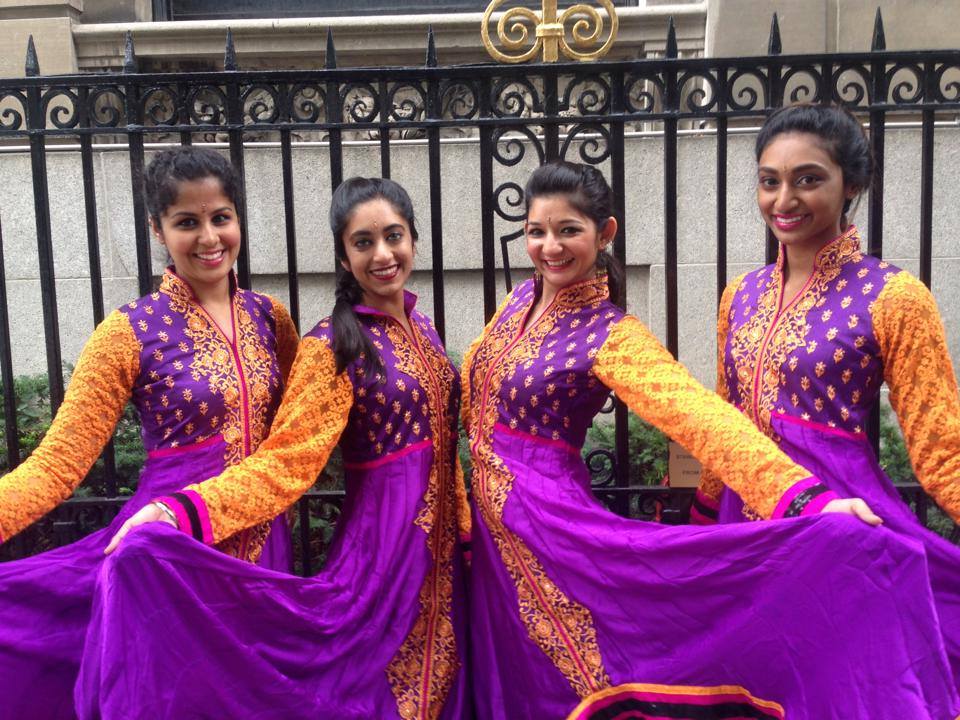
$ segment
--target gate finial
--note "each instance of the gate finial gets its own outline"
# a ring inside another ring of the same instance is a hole
[[[332,27],[327,28],[326,46],[325,69],[334,69],[337,67],[336,60],[336,55]]]
[[[39,63],[34,41],[33,35],[31,34],[28,39],[25,66],[25,76],[30,77],[40,76],[40,72]]]
[[[665,51],[665,56],[668,58],[678,58],[678,48],[675,25],[673,16],[670,16],[669,21],[668,28]]]
[[[128,30],[125,35],[123,73],[137,73],[137,63],[132,32]]]
[[[882,51],[886,50],[886,42],[881,9],[877,6],[871,49],[873,51]]]
[[[556,0],[542,0],[542,10],[535,11],[523,6],[513,7],[500,14],[496,26],[497,38],[504,50],[497,49],[489,34],[492,15],[508,0],[491,0],[484,13],[481,28],[482,41],[488,52],[495,60],[506,63],[519,63],[534,59],[542,49],[544,62],[557,62],[560,53],[572,60],[584,61],[600,59],[609,52],[618,32],[618,16],[611,0],[594,0],[605,12],[610,25],[608,38],[601,43],[606,21],[597,8],[582,2],[575,4],[558,14]],[[524,50],[530,40],[533,45]],[[569,32],[571,42],[566,41]]]
[[[426,66],[429,67],[437,67],[438,63],[433,27],[431,23],[428,27],[427,43]]]
[[[224,71],[233,71],[237,70],[237,57],[231,28],[227,27],[224,57]]]
[[[782,52],[782,44],[777,12],[774,12],[772,17],[769,40],[768,43],[768,55],[780,55]]]

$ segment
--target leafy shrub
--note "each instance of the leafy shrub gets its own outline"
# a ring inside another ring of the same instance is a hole
[[[661,431],[630,412],[628,416],[628,432],[629,480],[631,485],[659,485],[667,473],[668,465],[668,439]],[[601,415],[594,422],[588,431],[583,450],[584,457],[597,448],[615,452],[615,424]]]

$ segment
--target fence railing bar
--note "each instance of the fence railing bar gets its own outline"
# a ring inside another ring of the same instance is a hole
[[[871,111],[884,113],[887,117],[884,126],[884,130],[899,130],[922,129],[922,121],[894,121],[889,119],[889,110],[882,106],[873,106]],[[717,134],[716,127],[705,126],[696,128],[677,128],[677,138],[692,137],[711,137]],[[663,131],[655,129],[637,131],[624,129],[624,139],[654,139],[663,137]],[[94,141],[91,148],[95,152],[128,152],[130,146],[125,143],[98,143]],[[282,144],[278,141],[244,139],[244,147],[250,149],[279,149]],[[77,152],[80,148],[80,143],[58,143],[46,147],[47,155],[68,152]],[[479,141],[478,137],[440,137],[440,145],[476,145]],[[329,148],[329,140],[291,140],[291,148]],[[395,139],[391,141],[391,146],[424,146],[428,144],[428,137]],[[727,126],[726,136],[755,135],[761,126],[731,127]],[[342,148],[379,146],[379,140],[346,139],[341,142]],[[280,132],[284,130],[299,131],[303,130],[302,126],[286,125],[257,126],[250,126],[250,130]],[[960,130],[960,114],[956,120],[934,120],[934,129]],[[0,154],[20,153],[29,152],[29,144],[19,145],[0,145]],[[179,144],[172,142],[144,142],[144,149],[148,151],[164,149]],[[229,149],[228,142],[203,142],[195,143],[213,149]],[[608,123],[616,116],[597,116],[593,124]],[[190,126],[186,134],[200,133],[204,130],[199,126]],[[577,135],[582,138],[600,138],[599,134],[584,132]],[[432,125],[425,122],[422,130],[443,129],[438,125]],[[61,136],[84,134],[82,129],[76,129],[73,133],[62,131]],[[562,132],[558,135],[561,143],[568,138],[568,134]],[[862,123],[866,131],[871,130],[868,118]],[[354,124],[346,124],[341,129],[356,129]],[[462,126],[462,122],[449,121],[451,126]],[[102,134],[117,134],[113,131],[97,130]],[[862,114],[867,109],[861,108],[856,110],[855,114]],[[728,116],[718,116],[716,120],[729,120]],[[535,133],[535,137],[542,142],[544,137]],[[631,122],[628,118],[616,118],[625,122]],[[516,125],[516,120],[505,124]]]
[[[929,289],[932,279],[932,257],[934,154],[935,141],[934,136],[934,113],[933,109],[923,110],[923,119],[921,133],[921,185],[919,274],[919,278]]]
[[[0,377],[3,383],[4,425],[8,469],[12,470],[21,463],[18,436],[17,405],[12,360],[5,268],[2,226],[0,226]]]
[[[674,357],[678,357],[679,349],[678,297],[678,277],[677,190],[678,151],[677,138],[678,121],[676,114],[679,110],[680,99],[677,84],[677,71],[671,68],[665,71],[664,126],[663,156],[664,160],[664,243],[665,301],[667,317],[666,328],[666,347]],[[667,41],[667,58],[677,58],[677,46],[674,25],[671,17]]]
[[[100,259],[100,250],[96,195],[96,186],[91,135],[85,135],[80,138],[80,147],[89,266],[92,309],[94,326],[100,325],[104,318],[103,280]],[[105,447],[101,455],[104,467],[105,492],[108,497],[116,496],[118,491],[115,450],[112,438]],[[79,93],[81,126],[88,126],[90,121],[88,101],[88,89],[82,88]]]
[[[429,179],[432,266],[432,279],[434,312],[433,317],[435,326],[442,343],[446,342],[445,325],[445,306],[443,240],[443,209],[442,204],[441,145],[440,132],[438,128],[429,128],[427,132]],[[435,79],[429,79],[427,86],[426,111],[428,119],[438,116],[440,112],[439,82]],[[437,63],[437,55],[432,25],[428,30],[426,62],[426,67],[435,67]]]
[[[331,193],[343,182],[342,132],[340,128],[342,124],[340,91],[339,82],[336,76],[332,74],[325,84],[324,107],[326,120],[329,126],[329,159],[331,183]],[[326,39],[325,69],[330,70],[336,69],[336,52],[332,29],[328,27]],[[340,272],[339,263],[334,262],[336,272]]]
[[[716,137],[716,268],[717,302],[719,304],[728,281],[727,210],[727,181],[728,143],[727,122],[726,118],[719,118]]]
[[[228,135],[231,162],[236,169],[242,184],[237,211],[241,234],[241,243],[237,260],[237,271],[239,285],[244,288],[252,288],[250,260],[247,204],[245,189],[247,185],[243,137],[244,131],[242,124],[242,103],[239,82],[227,82],[227,113],[229,126]]]
[[[152,268],[147,214],[143,195],[144,167],[144,120],[140,94],[141,82],[137,79],[135,55],[132,35],[129,31],[126,38],[124,68],[122,76],[121,74],[126,123],[124,130],[128,137],[132,200],[137,261],[138,290],[140,295],[145,295],[152,291]]]
[[[388,83],[382,79],[378,82],[378,98],[380,103],[379,114],[379,122],[377,128],[380,150],[381,177],[390,178],[391,174],[390,135],[390,128],[396,126],[389,121],[392,110],[392,103],[388,102]]]
[[[483,273],[483,289],[484,323],[488,322],[496,310],[497,305],[495,283],[495,248],[493,161],[493,126],[483,124],[479,129],[479,155],[481,218],[481,242]],[[487,78],[479,84],[479,117],[473,119],[477,122],[491,115],[491,83]]]
[[[46,124],[46,115],[39,88],[31,88],[28,93],[28,121],[30,128],[31,161],[35,223],[37,240],[42,310],[43,314],[47,372],[49,384],[51,412],[54,416],[63,399],[64,391],[58,312],[56,293],[47,167],[45,149],[44,129]]]
[[[611,187],[615,201],[615,215],[621,221],[613,241],[613,254],[625,269],[627,260],[626,245],[627,229],[626,218],[626,161],[624,123],[613,121],[609,127],[609,142]],[[630,472],[628,412],[626,405],[620,400],[616,398],[614,408],[614,421],[615,483],[617,487],[626,487],[631,483]],[[615,114],[624,108],[625,100],[622,90],[624,77],[622,73],[615,73],[611,100],[611,110]],[[627,280],[625,276],[625,285],[619,297],[613,297],[613,301],[625,309],[627,308]],[[617,511],[622,514],[626,514],[629,508],[629,498],[618,502]]]
[[[874,159],[874,170],[872,183],[869,194],[869,204],[868,208],[869,220],[867,244],[869,254],[883,258],[883,226],[886,111],[873,109],[869,112],[869,130],[871,147]],[[875,103],[886,96],[888,89],[885,67],[881,62],[874,62],[871,69],[872,75],[871,102]],[[875,454],[879,458],[880,444],[880,406],[877,402],[872,409],[868,418],[866,430]],[[885,43],[880,10],[878,7],[876,17],[872,46],[872,50],[882,50]]]
[[[281,155],[286,247],[289,299],[288,308],[298,332],[301,333],[300,304],[296,228],[294,208],[294,185],[292,161],[291,136],[289,130],[281,131]]]
[[[571,124],[571,117],[490,117],[473,119],[468,123],[457,119],[404,120],[391,123],[388,129],[392,131],[425,131],[432,127],[443,129],[461,128],[466,124],[474,128],[489,126],[505,129],[520,126],[547,128],[553,126],[564,127]],[[162,134],[175,133],[220,134],[231,130],[225,126],[204,124],[159,126],[153,125],[146,127],[132,123],[128,125],[105,128],[49,128],[45,133],[48,138],[71,138],[85,134],[102,135],[131,135],[137,133]],[[242,130],[263,134],[288,129],[304,132],[326,133],[334,130],[379,133],[380,125],[375,122],[343,122],[333,121],[320,123],[249,123],[242,125]],[[724,111],[707,115],[679,110],[674,113],[625,113],[617,118],[626,122],[647,124],[672,119],[683,121],[715,121],[720,118],[763,120],[764,111]],[[855,114],[863,114],[873,110],[906,114],[914,114],[933,109],[939,112],[960,112],[960,102],[944,103],[931,104],[895,105],[887,103],[852,108]],[[577,124],[594,125],[610,122],[612,115],[585,115],[576,117]],[[28,138],[29,130],[0,128],[0,138]],[[716,130],[705,128],[678,128],[677,136],[712,134]],[[914,121],[903,121],[896,123],[886,123],[889,128],[922,127],[922,123]],[[730,134],[755,134],[759,124],[746,127],[729,129]],[[627,137],[656,137],[663,134],[655,130],[630,132]],[[935,127],[954,128],[960,127],[960,122],[952,120],[935,121]],[[276,142],[243,142],[246,147],[276,147]],[[357,145],[382,142],[378,139],[373,141],[357,140],[345,140],[344,144]],[[0,146],[0,152],[22,151],[22,146]],[[304,141],[296,144],[306,146],[324,146],[323,141]],[[111,143],[101,149],[122,150],[124,143]],[[424,143],[424,139],[400,139],[397,143]],[[50,151],[71,149],[69,144],[51,146]],[[475,142],[475,139],[450,139],[444,138],[444,142]],[[164,147],[170,143],[143,143],[145,147]],[[535,133],[539,137],[545,137],[544,133]],[[565,136],[558,131],[558,137]]]
[[[308,497],[304,496],[297,503],[297,510],[299,518],[299,528],[301,552],[301,559],[304,577],[312,575],[312,550],[310,542],[310,522],[309,501]]]

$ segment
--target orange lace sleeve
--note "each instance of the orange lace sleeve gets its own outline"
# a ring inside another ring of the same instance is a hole
[[[899,420],[912,465],[918,480],[925,490],[956,522],[960,522],[960,397],[955,373],[952,365],[942,322],[932,295],[921,282],[906,272],[900,272],[886,284],[872,307],[873,327],[881,349],[885,379],[890,389],[890,402]]]
[[[717,519],[721,495],[724,485],[722,480],[718,475],[702,469],[698,488],[691,507],[690,520],[692,524],[713,524]],[[725,400],[729,402],[729,391],[724,375],[724,360],[726,340],[729,327],[729,315],[734,296],[744,276],[743,274],[726,286],[721,298],[718,310],[717,333],[717,368],[716,393]]]
[[[286,383],[289,377],[294,360],[296,356],[299,339],[296,327],[286,306],[274,297],[268,296],[272,305],[276,328],[277,348],[277,358],[282,377]]]
[[[126,315],[115,310],[97,328],[85,346],[73,373],[63,401],[51,426],[38,447],[20,466],[0,479],[0,541],[8,539],[66,500],[83,480],[110,438],[126,403],[130,397],[139,369],[139,346]]]
[[[293,504],[316,480],[346,425],[354,397],[352,384],[346,373],[336,374],[333,352],[325,341],[307,336],[301,341],[282,402],[268,437],[252,455],[217,476],[161,499],[177,514],[181,529],[208,544],[215,544],[247,528],[272,518]]]
[[[698,383],[680,363],[676,361],[651,332],[636,317],[626,316],[615,325],[596,358],[593,368],[594,374],[637,414],[666,433],[690,451],[710,473],[719,477],[765,518],[817,513],[827,499],[836,497],[789,458],[734,407]]]

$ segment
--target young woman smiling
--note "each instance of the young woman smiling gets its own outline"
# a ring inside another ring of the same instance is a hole
[[[185,482],[208,479],[252,453],[267,434],[295,353],[298,335],[286,309],[271,297],[238,288],[231,270],[241,243],[236,211],[241,181],[228,161],[212,150],[189,147],[163,151],[155,156],[145,172],[145,196],[153,230],[172,258],[157,292],[131,302],[110,314],[97,328],[80,356],[61,408],[39,447],[24,463],[0,479],[0,539],[8,539],[68,498],[100,455],[129,399],[140,415],[147,458],[135,492],[109,527],[68,546],[0,566],[0,718],[74,719],[72,695],[90,615],[95,581],[107,541],[129,517],[157,496],[179,490]],[[217,539],[223,553],[279,570],[293,569],[289,530],[279,508],[271,515]]]
[[[120,547],[105,563],[90,639],[99,651],[86,655],[76,696],[80,718],[203,717],[462,719],[468,712],[463,576],[457,536],[468,532],[469,516],[456,451],[460,380],[428,318],[415,309],[415,296],[403,289],[413,267],[416,226],[408,193],[391,180],[353,178],[334,192],[330,215],[336,255],[344,270],[338,281],[334,311],[303,338],[271,436],[253,456],[219,476],[157,500],[172,509],[180,535],[161,525],[124,536],[135,524],[168,519],[154,504],[124,524],[109,548]],[[323,572],[311,579],[284,577],[230,560],[189,538],[208,544],[259,522],[292,503],[314,483],[338,441],[343,454],[347,495]],[[150,601],[149,622],[126,611]]]
[[[489,720],[532,718],[715,717],[803,719],[953,717],[958,705],[938,636],[922,551],[854,518],[820,512],[834,510],[877,522],[862,500],[826,500],[822,483],[791,461],[743,415],[695,382],[641,323],[610,301],[620,296],[624,272],[606,249],[617,231],[610,188],[597,168],[557,161],[533,172],[525,191],[527,249],[538,275],[510,293],[465,358],[463,415],[470,442],[475,515],[470,606],[475,698],[479,717]],[[794,517],[788,521],[717,528],[670,527],[620,518],[607,511],[593,495],[581,452],[587,428],[612,391],[640,416],[666,432],[747,497],[765,517]],[[900,587],[910,587],[909,612],[904,612]]]
[[[782,109],[769,118],[757,138],[758,179],[757,198],[761,215],[782,246],[776,263],[736,278],[723,293],[718,322],[718,392],[743,411],[794,460],[821,479],[834,497],[862,496],[884,518],[885,527],[923,543],[943,634],[956,682],[960,685],[960,549],[922,527],[878,464],[865,434],[868,418],[880,399],[881,384],[887,382],[916,476],[923,487],[955,521],[960,521],[960,396],[940,317],[930,291],[909,273],[863,252],[857,227],[849,223],[849,209],[873,178],[869,143],[857,120],[841,108],[800,105]],[[716,474],[706,473],[698,493],[695,516],[703,522],[733,522],[757,518],[755,503],[724,486]]]

